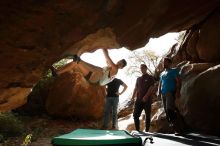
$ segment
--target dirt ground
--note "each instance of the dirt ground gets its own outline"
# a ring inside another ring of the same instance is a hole
[[[0,146],[48,146],[52,146],[51,141],[51,139],[55,136],[56,136],[68,133],[78,128],[96,129],[100,129],[101,125],[101,120],[97,121],[91,120],[85,120],[71,119],[71,118],[63,120],[58,119],[54,119],[47,117],[24,117],[23,120],[25,127],[25,132],[22,136],[18,137],[12,137],[7,139],[4,143],[0,143]],[[26,145],[25,144],[25,137],[29,134],[31,134],[31,142],[27,142]]]

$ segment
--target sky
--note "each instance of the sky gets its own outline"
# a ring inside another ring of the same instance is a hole
[[[162,56],[172,47],[172,45],[176,43],[177,41],[178,33],[169,33],[167,34],[162,36],[158,38],[151,38],[147,44],[143,47],[136,50],[134,51],[140,51],[144,49],[150,50],[155,52],[155,54],[161,57]],[[129,100],[133,92],[137,76],[130,76],[126,75],[125,70],[126,72],[126,66],[124,69],[120,70],[119,71],[116,77],[120,79],[126,84],[127,84],[128,88],[120,97],[119,100],[119,106],[122,105],[125,100]],[[92,53],[86,53],[82,54],[81,59],[92,64],[97,66],[102,67],[106,66],[106,62],[103,54],[101,49],[98,49],[98,50]],[[129,62],[128,57],[131,55],[132,51],[130,51],[125,48],[120,48],[122,49],[113,49],[109,50],[109,54],[111,59],[116,63],[118,61],[122,59],[125,59],[129,66]],[[120,90],[122,90],[121,87]]]

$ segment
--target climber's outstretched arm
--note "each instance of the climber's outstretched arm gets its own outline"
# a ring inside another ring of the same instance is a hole
[[[108,50],[106,49],[102,49],[103,51],[103,53],[105,57],[106,61],[109,67],[110,65],[111,69],[111,74],[116,74],[118,70],[118,69],[117,65],[113,62],[108,53]]]
[[[107,49],[102,49],[103,51],[103,53],[105,57],[107,64],[112,67],[117,67],[115,63],[114,63],[110,57]]]

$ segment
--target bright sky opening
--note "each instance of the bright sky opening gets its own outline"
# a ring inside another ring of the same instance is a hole
[[[161,57],[162,56],[172,47],[172,45],[176,43],[177,42],[177,38],[179,34],[180,33],[169,33],[167,34],[162,36],[158,38],[151,38],[146,46],[143,47],[136,50],[134,51],[140,51],[144,49],[147,49],[155,52],[156,55]],[[125,93],[120,96],[119,107],[125,100],[129,100],[129,98],[131,98],[135,84],[137,76],[128,76],[125,74],[126,68],[126,66],[124,69],[120,70],[119,71],[116,77],[120,79],[128,85],[128,88]],[[84,53],[81,57],[81,59],[87,62],[96,66],[103,67],[107,65],[102,51],[103,50],[99,49],[98,50],[92,53]],[[120,48],[122,49],[113,49],[109,50],[109,54],[111,59],[116,63],[118,60],[125,59],[127,62],[129,67],[129,62],[128,57],[131,55],[132,51],[130,51],[125,48]]]

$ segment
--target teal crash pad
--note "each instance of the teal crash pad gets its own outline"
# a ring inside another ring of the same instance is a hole
[[[76,146],[74,145],[83,146],[90,146],[94,145],[98,146],[107,145],[125,145],[140,146],[142,145],[142,141],[141,138],[135,137],[134,137],[127,132],[123,130],[106,130],[86,129],[76,129],[70,133],[59,136],[52,139],[52,144],[55,146],[71,146],[69,145]]]

